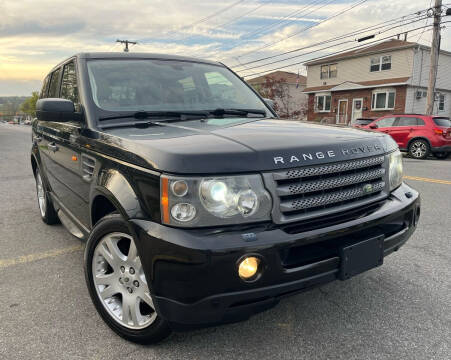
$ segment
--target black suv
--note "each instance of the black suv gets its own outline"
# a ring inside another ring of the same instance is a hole
[[[92,299],[100,315],[111,328],[126,339],[142,343],[157,342],[172,331],[241,320],[276,304],[279,299],[336,279],[343,280],[382,264],[384,257],[402,246],[414,232],[420,213],[419,193],[402,182],[402,159],[396,143],[387,135],[358,130],[279,120],[269,105],[237,75],[220,63],[183,57],[150,54],[87,53],[74,56],[56,66],[46,78],[37,105],[37,119],[33,123],[31,162],[36,181],[40,212],[44,223],[53,224],[60,220],[73,235],[87,242],[84,260],[86,280]]]

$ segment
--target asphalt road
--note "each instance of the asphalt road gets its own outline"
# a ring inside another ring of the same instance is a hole
[[[40,220],[35,193],[35,187],[29,160],[30,128],[0,124],[0,359],[268,359],[440,359],[451,359],[451,160],[405,161],[405,174],[418,180],[405,180],[422,193],[422,216],[418,230],[406,245],[398,252],[385,259],[385,265],[344,282],[335,282],[314,290],[284,300],[275,308],[241,323],[184,333],[177,333],[158,346],[141,346],[126,342],[110,331],[97,314],[88,295],[82,268],[82,245],[61,226],[47,226]],[[428,178],[446,180],[442,183],[430,182]]]

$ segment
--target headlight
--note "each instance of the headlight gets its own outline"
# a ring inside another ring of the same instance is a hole
[[[236,178],[216,179],[202,180],[200,184],[200,200],[205,209],[215,216],[222,218],[227,218],[235,215],[240,214],[244,217],[250,216],[257,211],[259,204],[259,200],[257,195],[251,188],[246,178]]]
[[[403,169],[402,156],[401,151],[397,150],[389,154],[389,179],[390,191],[394,190],[396,188],[400,185],[401,185],[403,176]]]
[[[271,197],[265,189],[260,175],[247,175],[245,176],[215,177],[207,177],[203,178],[166,176],[161,176],[161,201],[162,221],[167,224],[186,227],[222,225],[253,222],[270,220],[271,202]]]

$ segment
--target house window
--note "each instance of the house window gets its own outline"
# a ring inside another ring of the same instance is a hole
[[[395,101],[395,92],[393,91],[381,91],[379,92],[373,92],[372,97],[372,110],[389,110],[394,109]]]
[[[329,70],[329,66],[327,65],[322,65],[321,67],[321,71],[320,78],[323,79],[327,79],[328,77]]]
[[[370,71],[373,72],[380,71],[380,59],[378,58],[371,58],[371,62]]]
[[[321,68],[320,78],[323,79],[332,78],[336,78],[337,76],[337,64],[329,64],[327,65],[322,65]]]
[[[319,96],[315,96],[316,111],[319,112],[329,112],[331,107],[331,95],[321,95]]]
[[[391,68],[391,55],[387,55],[383,56],[377,57],[372,57],[370,60],[370,72],[376,72],[386,70],[390,70]]]
[[[439,102],[438,107],[439,111],[444,111],[445,109],[445,95],[441,94],[439,96]]]
[[[390,70],[391,68],[391,56],[382,56],[381,59],[381,70]]]
[[[329,78],[336,78],[337,76],[337,64],[333,64],[329,65]]]

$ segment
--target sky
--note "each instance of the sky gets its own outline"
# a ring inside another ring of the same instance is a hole
[[[99,51],[122,51],[122,45],[115,43],[117,39],[136,40],[138,44],[130,47],[132,52],[150,52],[185,55],[222,61],[247,79],[279,66],[288,66],[280,70],[305,73],[305,67],[301,63],[316,57],[357,45],[356,38],[365,35],[376,34],[374,41],[409,30],[408,40],[428,44],[432,35],[431,27],[413,30],[433,22],[423,14],[392,23],[390,27],[399,26],[380,34],[371,29],[356,36],[333,42],[327,44],[327,50],[316,43],[429,8],[432,0],[226,0],[222,1],[202,0],[70,0],[0,0],[0,96],[30,95],[32,91],[40,89],[42,80],[52,67],[75,53]],[[243,66],[247,62],[278,54],[307,46],[312,47],[285,56],[299,56],[291,60],[265,65],[268,61],[282,60],[284,56]],[[451,50],[451,33],[446,26],[442,31],[442,49]],[[244,70],[259,65],[256,69]],[[418,20],[411,24],[406,22]]]

